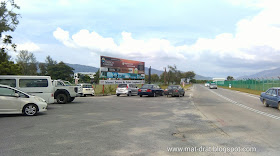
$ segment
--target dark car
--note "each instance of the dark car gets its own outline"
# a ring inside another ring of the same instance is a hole
[[[138,94],[141,98],[144,95],[152,96],[155,97],[159,95],[162,96],[164,95],[164,90],[159,87],[158,85],[150,84],[146,84],[144,85],[139,89],[138,90]]]
[[[260,96],[260,99],[263,104],[267,107],[269,106],[273,107],[277,107],[280,111],[280,88],[272,88],[268,89],[266,92],[262,92]]]
[[[177,97],[184,96],[185,92],[183,88],[179,85],[171,85],[169,86],[168,87],[168,88],[164,90],[165,95],[167,96],[171,95],[172,97],[175,96],[179,96]]]

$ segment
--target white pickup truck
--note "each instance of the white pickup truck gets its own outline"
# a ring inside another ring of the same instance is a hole
[[[81,94],[81,90],[79,86],[73,86],[65,85],[65,83],[61,80],[53,80],[54,92],[54,99],[56,99],[57,103],[62,104],[68,103],[72,102],[75,98]]]

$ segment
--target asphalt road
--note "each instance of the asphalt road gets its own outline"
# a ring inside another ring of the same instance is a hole
[[[93,97],[79,97],[69,104],[50,104],[47,112],[34,117],[28,117],[20,115],[0,115],[0,155],[3,156],[9,155],[13,156],[28,155],[68,155],[66,156],[88,155],[203,155],[278,155],[279,151],[279,131],[280,113],[277,109],[264,107],[256,96],[249,96],[245,94],[218,88],[217,90],[211,90],[201,85],[196,85],[187,91],[185,97],[143,97],[135,96],[129,97],[123,96],[119,97],[115,96]],[[202,146],[205,147],[218,147],[223,151],[217,152],[168,152],[167,148],[177,147],[198,148]],[[255,147],[258,152],[231,152],[225,153],[225,147]]]

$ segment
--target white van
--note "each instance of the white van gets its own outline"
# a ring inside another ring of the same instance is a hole
[[[54,88],[52,84],[51,77],[49,76],[27,76],[9,75],[0,75],[0,84],[7,85],[16,88],[25,92],[32,95],[38,96],[44,99],[48,104],[50,103],[54,103]]]

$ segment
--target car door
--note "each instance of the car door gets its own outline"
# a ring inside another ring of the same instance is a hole
[[[278,100],[277,93],[276,89],[272,89],[270,100],[271,100],[271,106],[276,107],[277,107],[278,103]]]
[[[12,88],[0,87],[0,112],[6,113],[11,112],[19,112],[21,104],[21,101],[19,97],[15,96],[15,90],[11,89]]]
[[[179,85],[178,89],[179,95],[183,95],[183,91],[181,87]]]
[[[271,99],[271,97],[272,89],[269,89],[265,94],[265,98],[264,98],[269,106],[270,105],[272,104]]]

